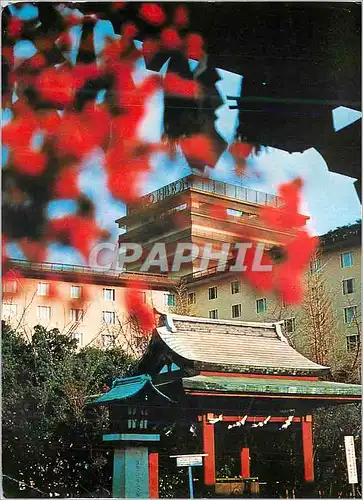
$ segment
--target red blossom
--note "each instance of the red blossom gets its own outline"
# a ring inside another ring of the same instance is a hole
[[[61,118],[57,111],[48,111],[41,114],[39,114],[39,125],[40,129],[45,131],[47,135],[53,135],[58,129],[61,124]]]
[[[15,39],[20,37],[22,31],[23,25],[23,23],[19,18],[12,16],[10,20],[8,25],[8,29],[7,33],[9,37]]]
[[[36,87],[39,93],[44,100],[60,107],[63,108],[71,104],[74,96],[74,79],[71,72],[69,70],[65,69],[48,68],[39,75],[36,80]]]
[[[159,51],[160,47],[160,43],[158,40],[150,39],[152,38],[148,38],[144,40],[142,49],[142,53],[146,61],[148,61]]]
[[[25,256],[29,261],[42,262],[46,260],[46,249],[43,240],[35,241],[28,238],[24,238],[17,242],[19,246]]]
[[[155,3],[143,3],[139,11],[140,17],[144,20],[150,24],[156,25],[160,25],[164,23],[166,19],[165,13],[161,7]]]
[[[122,27],[122,36],[125,37],[130,40],[133,39],[134,39],[138,32],[138,29],[134,23],[128,22],[130,23],[125,23]]]
[[[164,47],[169,50],[177,50],[181,45],[182,41],[176,29],[171,27],[166,27],[168,28],[164,28],[161,32],[160,39],[163,46]]]
[[[196,134],[186,138],[180,140],[180,144],[183,152],[189,163],[190,162],[194,162],[199,163],[201,167],[204,167],[205,165],[214,166],[218,157],[215,151],[214,146],[212,140],[208,136],[201,134]]]
[[[199,60],[203,57],[204,53],[204,48],[203,50],[204,43],[203,39],[201,35],[194,33],[190,33],[192,34],[187,35],[185,41],[185,50],[187,58]]]
[[[29,146],[32,137],[34,133],[37,126],[37,121],[33,114],[29,112],[21,116],[17,117],[3,127],[2,132],[2,138],[3,144],[9,146],[18,148],[19,147],[24,147]]]
[[[179,27],[185,27],[188,23],[189,22],[187,9],[184,7],[180,5],[181,6],[177,6],[174,12],[174,24]]]
[[[50,240],[64,242],[72,246],[76,249],[87,259],[91,250],[91,247],[100,239],[106,237],[105,232],[98,227],[96,221],[91,217],[84,217],[77,215],[71,215],[49,221],[49,231],[48,236]]]
[[[127,310],[129,314],[133,316],[137,319],[140,329],[145,335],[149,333],[154,329],[155,325],[155,319],[154,314],[152,308],[148,304],[143,301],[143,297],[139,290],[135,288],[127,288],[125,291],[125,305]]]
[[[193,98],[197,97],[200,91],[200,86],[196,81],[183,78],[176,74],[177,73],[169,72],[168,73],[163,80],[165,92],[171,95],[188,98]]]
[[[40,152],[36,152],[29,149],[19,148],[14,150],[12,154],[12,164],[15,170],[22,174],[32,176],[38,176],[44,173],[46,166],[47,158],[45,154]]]
[[[237,162],[241,160],[242,159],[246,159],[252,152],[254,148],[253,145],[243,142],[235,142],[230,146],[229,151],[235,160]]]
[[[60,198],[71,199],[75,199],[79,197],[80,193],[78,185],[78,173],[76,168],[74,166],[68,167],[62,169],[56,178],[53,190],[55,196]]]

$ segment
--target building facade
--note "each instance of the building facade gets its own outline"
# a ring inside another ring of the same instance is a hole
[[[142,336],[135,323],[129,317],[125,305],[126,288],[142,282],[138,291],[143,302],[159,309],[167,310],[169,304],[173,304],[174,281],[166,276],[135,273],[100,272],[87,267],[47,263],[34,263],[22,261],[12,261],[7,279],[3,283],[2,319],[9,321],[13,327],[18,328],[27,335],[31,335],[34,327],[39,324],[49,329],[56,328],[63,333],[67,333],[77,340],[80,347],[91,345],[99,347],[106,347],[116,344],[128,350],[137,349],[138,343],[142,341]]]

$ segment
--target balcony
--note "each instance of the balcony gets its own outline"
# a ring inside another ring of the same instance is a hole
[[[127,205],[127,215],[131,215],[139,210],[181,193],[189,189],[193,189],[209,193],[228,197],[237,200],[260,205],[267,205],[277,207],[281,205],[281,199],[277,196],[234,184],[218,181],[195,174],[191,174],[150,193],[140,198],[137,204]]]

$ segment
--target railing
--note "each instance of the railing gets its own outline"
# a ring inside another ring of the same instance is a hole
[[[86,266],[74,265],[58,263],[40,262],[35,262],[15,259],[11,259],[11,263],[14,267],[26,270],[30,270],[48,272],[73,273],[87,275],[94,275],[108,277],[123,278],[127,278],[147,276],[153,278],[161,278],[171,280],[166,274],[150,273],[134,271],[121,271],[121,272],[110,270],[105,271],[96,267],[94,268]]]
[[[127,215],[134,213],[141,209],[153,204],[161,201],[192,188],[206,192],[226,196],[238,200],[256,204],[273,206],[277,207],[281,205],[281,199],[277,196],[238,185],[218,181],[195,174],[191,174],[141,197],[136,204],[127,205]]]

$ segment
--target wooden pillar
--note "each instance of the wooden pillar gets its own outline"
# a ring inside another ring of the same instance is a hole
[[[304,471],[304,478],[305,482],[314,482],[314,472],[313,449],[312,421],[312,415],[307,415],[301,418],[302,432],[302,447],[303,451]]]
[[[250,457],[249,448],[245,447],[244,446],[241,450],[241,474],[242,478],[249,478],[251,477],[250,472]]]
[[[159,498],[159,481],[158,460],[158,452],[150,452],[149,455],[149,498]]]
[[[211,486],[215,484],[215,451],[214,428],[214,424],[209,424],[205,415],[204,414],[202,419],[203,439],[203,453],[209,455],[204,457],[204,485]]]

